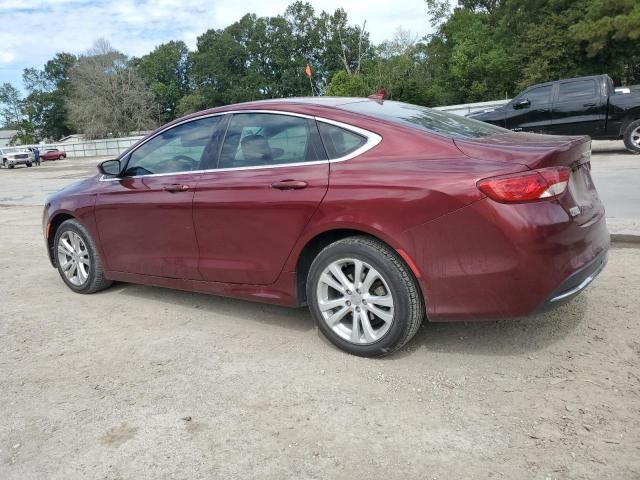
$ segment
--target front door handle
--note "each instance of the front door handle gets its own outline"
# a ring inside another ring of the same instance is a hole
[[[585,107],[594,107],[597,105],[594,103],[586,103],[582,106]]]
[[[282,181],[276,182],[271,185],[273,188],[281,190],[292,190],[303,189],[308,186],[307,182],[303,181],[291,180],[284,180]]]
[[[170,185],[166,185],[164,186],[164,190],[171,193],[184,192],[188,191],[191,187],[189,185],[181,184],[174,184]]]

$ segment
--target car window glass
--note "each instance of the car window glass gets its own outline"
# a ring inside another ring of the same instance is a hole
[[[528,99],[530,103],[530,106],[542,105],[550,103],[551,99],[552,90],[553,86],[550,85],[534,88],[522,95],[521,99]]]
[[[593,80],[582,80],[584,81],[579,81],[563,83],[560,84],[559,97],[559,101],[583,100],[590,99],[596,96],[596,82]]]
[[[355,101],[338,106],[338,108],[358,113],[398,124],[411,126],[418,129],[451,137],[472,138],[489,136],[507,131],[505,129],[476,120],[449,113],[420,106],[394,101],[378,102],[366,99],[359,101]]]
[[[222,116],[213,116],[192,121],[170,128],[151,139],[132,152],[124,176],[132,176],[173,173],[197,170],[201,168],[203,153],[212,136],[213,132],[222,120]]]
[[[304,162],[322,159],[322,155],[312,140],[312,124],[308,119],[280,114],[234,114],[230,121],[222,148],[219,168],[232,168],[256,166],[264,166]]]
[[[360,135],[340,127],[322,122],[318,122],[318,126],[323,143],[330,159],[334,159],[346,156],[364,145],[367,141],[366,137]]]

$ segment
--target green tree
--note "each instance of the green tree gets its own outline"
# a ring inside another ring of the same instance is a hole
[[[181,41],[172,41],[158,46],[150,53],[138,59],[134,59],[133,63],[146,83],[154,98],[154,110],[157,114],[159,124],[169,121],[176,117],[176,110],[180,100],[190,92],[189,76],[190,72],[190,65],[188,55],[188,49],[185,43]]]
[[[330,96],[364,97],[370,95],[371,91],[363,76],[359,75],[351,74],[343,70],[336,73],[332,78],[325,93]]]
[[[640,82],[640,51],[637,46],[640,35],[640,4],[635,0],[459,0],[455,9],[448,0],[425,0],[436,27],[435,33],[427,38],[425,52],[429,83],[426,96],[436,104],[446,104],[495,99],[513,95],[531,84],[575,76],[608,73],[618,82],[631,83]]]
[[[363,28],[350,26],[345,11],[340,9],[331,14],[324,12],[317,14],[309,3],[297,2],[288,7],[283,15],[272,17],[259,17],[249,13],[236,22],[223,29],[207,31],[198,38],[196,51],[189,54],[192,65],[192,80],[196,90],[205,100],[206,106],[212,106],[259,99],[311,95],[311,87],[304,70],[307,62],[313,70],[312,82],[314,94],[323,93],[333,74],[340,70],[357,74],[360,70],[363,60],[371,51],[368,36]]]
[[[582,15],[570,28],[570,32],[581,42],[581,46],[585,48],[589,58],[597,63],[609,66],[608,71],[615,79],[625,83],[632,83],[640,81],[640,3],[636,0],[591,0],[586,9],[586,15]]]
[[[26,100],[27,107],[33,115],[34,129],[37,133],[38,140],[45,138],[56,140],[73,132],[69,116],[67,103],[70,96],[70,73],[77,60],[76,56],[68,53],[57,53],[54,58],[48,61],[42,70],[34,68],[26,68],[23,73],[23,82],[28,92]]]
[[[0,118],[1,116],[4,128],[16,128],[23,118],[23,99],[22,99],[19,91],[11,83],[5,83],[0,86]]]

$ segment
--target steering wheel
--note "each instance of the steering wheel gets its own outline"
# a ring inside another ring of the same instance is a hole
[[[198,162],[194,159],[186,155],[177,155],[172,158],[170,162],[175,162],[181,166],[180,170],[195,170],[198,166]]]

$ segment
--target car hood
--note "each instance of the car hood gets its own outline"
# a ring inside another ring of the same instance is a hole
[[[506,131],[500,134],[474,139],[463,139],[455,138],[454,142],[460,151],[466,155],[473,158],[520,164],[532,169],[555,165],[570,165],[584,153],[590,151],[591,143],[589,136],[558,136],[527,133],[518,133]]]
[[[57,199],[61,197],[72,195],[76,193],[90,193],[92,189],[91,187],[96,184],[98,180],[100,175],[94,175],[94,176],[81,180],[72,183],[53,193],[48,197],[47,202],[50,202]]]

